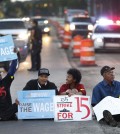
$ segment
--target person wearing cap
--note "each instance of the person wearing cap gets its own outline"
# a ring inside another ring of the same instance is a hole
[[[83,84],[80,84],[81,78],[82,78],[81,73],[78,69],[74,68],[70,68],[67,72],[66,84],[64,84],[60,87],[59,94],[60,95],[69,95],[67,96],[76,95],[74,94],[79,95],[86,95],[86,91]]]
[[[38,78],[37,79],[33,79],[27,82],[27,83],[23,89],[24,90],[55,90],[55,94],[58,95],[58,93],[57,86],[53,83],[48,80],[48,76],[50,75],[49,70],[45,68],[41,68],[40,70],[39,68],[38,74]]]
[[[93,107],[96,105],[105,98],[105,97],[110,96],[117,98],[119,98],[120,94],[120,82],[113,79],[115,78],[114,75],[113,71],[115,68],[113,67],[105,66],[103,67],[102,68],[100,72],[103,77],[103,80],[96,85],[93,89],[92,96],[92,103],[91,103]],[[116,119],[118,119],[118,116],[120,120],[120,116],[116,115],[112,116],[110,112],[106,110],[104,112],[103,110],[103,115],[104,119],[107,123],[108,124],[114,127],[114,126],[118,126],[117,125]]]
[[[1,72],[0,74],[0,121],[16,120],[17,120],[16,112],[18,111],[17,106],[18,104],[16,99],[15,103],[12,104],[12,101],[10,92],[10,88],[12,83],[14,79],[14,75],[16,71],[17,63],[18,60],[16,59],[14,60],[13,60],[9,69],[6,76],[3,79],[2,76]],[[15,52],[17,52],[16,48],[14,51]]]

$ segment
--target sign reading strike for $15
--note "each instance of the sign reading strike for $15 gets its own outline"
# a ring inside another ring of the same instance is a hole
[[[91,120],[92,118],[92,114],[90,101],[90,97],[88,96],[81,96],[75,95],[71,97],[63,96],[58,96],[60,97],[56,96],[54,97],[55,107],[55,121],[76,121]]]

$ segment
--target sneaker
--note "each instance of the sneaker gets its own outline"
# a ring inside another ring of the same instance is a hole
[[[110,112],[108,110],[104,110],[103,113],[104,120],[105,120],[107,124],[113,127],[116,127],[117,125],[117,123]]]

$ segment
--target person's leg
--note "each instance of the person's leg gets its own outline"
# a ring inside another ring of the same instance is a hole
[[[39,51],[37,54],[37,63],[36,61],[37,65],[36,63],[36,68],[38,71],[41,67],[41,55]]]
[[[37,58],[36,54],[36,50],[32,50],[31,55],[31,69],[36,69],[36,58]]]
[[[114,119],[118,122],[120,122],[120,114],[116,114],[118,115],[113,115]]]
[[[118,125],[117,122],[112,115],[108,110],[104,110],[103,113],[103,117],[106,123],[111,126],[114,127],[116,127]]]
[[[14,105],[13,103],[11,107],[10,107],[0,115],[1,121],[14,120],[18,120],[16,114],[14,114],[18,112],[18,110],[17,106],[14,102]]]

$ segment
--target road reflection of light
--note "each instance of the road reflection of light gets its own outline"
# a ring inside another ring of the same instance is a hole
[[[42,40],[43,38],[43,45],[49,46],[49,45],[51,41],[51,37],[47,36],[43,36]]]
[[[29,64],[30,63],[26,61],[24,62],[23,63],[24,66],[28,66]]]
[[[20,62],[19,71],[25,70],[29,68],[30,68],[31,64],[31,62],[29,61],[25,61],[21,63]]]

